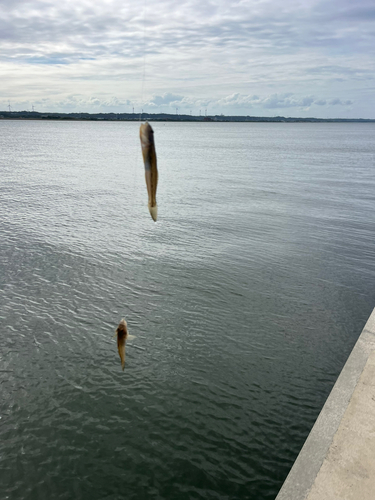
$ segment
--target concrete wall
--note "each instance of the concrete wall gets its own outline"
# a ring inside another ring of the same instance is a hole
[[[279,493],[275,500],[349,500],[375,500],[375,494],[375,405],[375,381],[371,382],[375,376],[375,355],[370,357],[375,348],[375,308],[367,322],[324,406]],[[369,455],[369,451],[374,447],[374,453]]]

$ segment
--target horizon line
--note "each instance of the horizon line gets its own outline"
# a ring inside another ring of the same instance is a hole
[[[286,117],[281,115],[267,116],[245,115],[223,115],[225,114],[197,115],[178,113],[179,114],[160,112],[161,113],[144,112],[140,113],[130,112],[68,112],[40,111],[32,110],[12,111],[0,110],[0,114],[2,119],[9,117],[9,115],[13,115],[26,114],[40,117],[54,114],[57,120],[59,116],[92,116],[94,117],[98,115],[109,116],[127,116],[132,118],[136,118],[140,121],[152,116],[163,116],[176,121],[181,121],[181,118],[187,118],[188,120],[215,121],[225,120],[225,118],[232,119],[242,119],[244,122],[247,119],[253,120],[278,121],[283,120],[287,121],[292,120],[306,121],[310,120],[319,121],[346,121],[350,122],[357,121],[374,122],[375,118],[340,118],[336,117],[332,118],[304,117],[292,116]]]

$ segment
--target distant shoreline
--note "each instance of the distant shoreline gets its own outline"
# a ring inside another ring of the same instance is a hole
[[[0,120],[5,119],[17,120],[21,119],[26,120],[59,120],[82,121],[143,121],[148,120],[152,121],[175,122],[261,122],[308,123],[322,122],[333,123],[351,122],[352,123],[375,123],[375,119],[325,118],[316,118],[312,117],[306,118],[275,116],[277,117],[236,116],[215,115],[203,116],[196,116],[180,114],[150,113],[144,113],[140,114],[134,113],[41,113],[33,111],[0,111]]]

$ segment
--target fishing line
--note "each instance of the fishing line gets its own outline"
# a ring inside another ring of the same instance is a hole
[[[146,69],[146,0],[144,0],[143,13],[143,18],[142,22],[143,26],[143,68],[142,73],[141,96],[141,108],[139,116],[139,122],[143,121],[142,120],[142,108],[143,104]],[[133,161],[134,169],[132,179],[132,192],[134,193],[133,200],[136,199],[135,192],[136,192],[135,187],[136,181],[138,177],[139,165],[141,161],[141,156],[138,151],[139,151],[138,147],[137,155],[134,162]],[[135,266],[132,279],[135,287],[138,280],[138,276],[140,275],[139,263],[138,266],[135,262]],[[145,348],[132,344],[128,344],[128,346],[143,351],[147,350]],[[125,344],[124,347],[124,356],[120,355],[122,363],[124,370],[125,362]],[[112,338],[118,336],[118,328]],[[134,101],[133,103],[133,119],[134,117]]]
[[[146,71],[146,10],[147,4],[146,0],[144,0],[143,7],[141,26],[141,28],[143,24],[143,41],[142,45],[143,45],[142,49],[143,55],[143,67],[141,70],[141,96],[139,118],[139,122],[143,121],[142,120],[142,111],[144,91]],[[135,192],[135,184],[137,176],[138,171],[142,168],[142,164],[141,155],[138,153],[136,153],[136,159],[134,163],[133,184],[132,188]],[[133,114],[134,112],[134,106],[133,108]]]
[[[145,75],[146,77],[146,18],[147,2],[148,1],[144,0],[143,13],[143,73],[142,77],[141,94],[141,108],[139,121],[142,121],[142,111],[143,111],[142,107],[144,103],[143,96],[144,98]]]

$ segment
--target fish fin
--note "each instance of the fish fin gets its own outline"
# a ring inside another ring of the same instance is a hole
[[[136,337],[137,336],[133,335],[128,334],[127,338],[127,342],[128,340],[132,340],[136,338]]]

